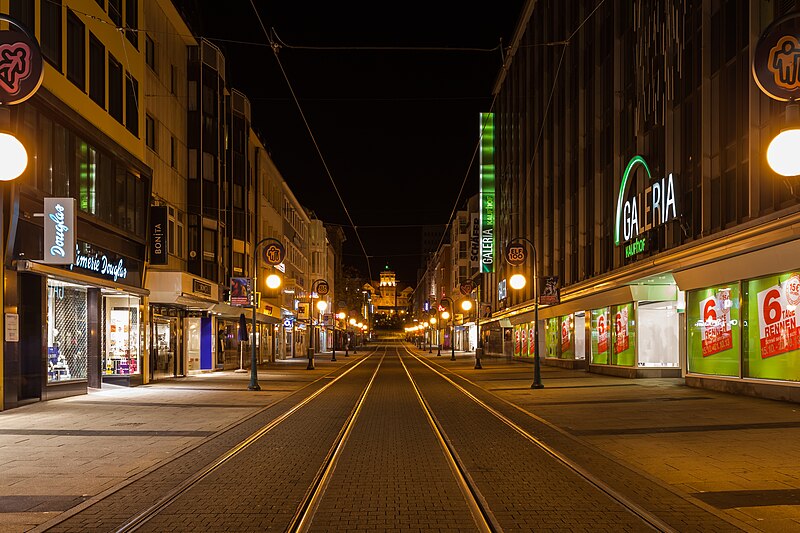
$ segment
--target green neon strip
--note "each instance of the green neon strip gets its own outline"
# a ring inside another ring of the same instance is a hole
[[[615,244],[618,245],[620,244],[619,234],[622,206],[627,187],[627,183],[634,166],[638,163],[644,166],[649,180],[653,180],[648,165],[642,156],[637,155],[630,160],[625,170],[620,187],[617,205],[617,210],[615,232]]]

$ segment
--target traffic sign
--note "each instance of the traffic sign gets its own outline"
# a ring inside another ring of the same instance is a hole
[[[463,295],[469,295],[474,289],[474,285],[471,280],[466,280],[461,282],[459,287],[460,291]]]
[[[262,252],[264,261],[273,266],[283,263],[286,255],[286,250],[282,243],[276,240],[274,241],[269,241],[265,247],[264,247]]]
[[[316,291],[319,295],[327,295],[329,291],[329,286],[328,282],[324,280],[321,280],[317,282],[317,286]]]

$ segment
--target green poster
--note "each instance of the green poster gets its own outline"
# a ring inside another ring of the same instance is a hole
[[[687,296],[686,309],[687,322],[688,362],[688,371],[694,373],[737,377],[739,373],[741,324],[739,307],[740,287],[738,282],[689,292]]]
[[[746,344],[743,348],[743,375],[747,377],[793,381],[800,381],[800,328],[797,321],[796,308],[800,303],[800,274],[793,272],[743,282],[743,320]]]
[[[612,364],[622,366],[634,366],[636,361],[635,336],[635,316],[633,303],[618,305],[612,307],[614,322],[612,349]]]
[[[560,346],[561,348],[560,359],[575,359],[574,319],[572,314],[560,317]]]
[[[552,358],[558,358],[560,339],[560,330],[558,317],[554,317],[545,320],[545,339],[546,343],[545,352],[546,350],[545,357]]]
[[[605,307],[600,309],[591,310],[591,364],[609,364],[609,355],[611,347],[610,343],[611,337],[609,319],[609,308]]]

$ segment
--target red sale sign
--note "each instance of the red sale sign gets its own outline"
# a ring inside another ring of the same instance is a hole
[[[529,353],[530,357],[535,355],[535,325],[532,324],[529,330],[529,341],[528,345]]]
[[[629,348],[628,312],[628,307],[624,307],[616,313],[615,322],[615,330],[616,334],[615,345],[615,352],[618,354],[625,351]]]
[[[608,328],[606,320],[606,316],[607,315],[603,314],[598,317],[597,322],[598,353],[605,353],[608,349]]]
[[[521,331],[519,328],[515,330],[515,356],[519,356],[521,351]]]
[[[705,357],[733,348],[733,341],[730,317],[730,308],[732,304],[729,289],[725,289],[699,302],[701,318],[702,316],[701,335],[702,356]]]
[[[570,327],[569,318],[562,319],[561,328],[561,346],[562,352],[569,350],[571,343]]]
[[[800,279],[795,275],[783,283],[768,288],[758,293],[758,310],[761,353],[762,358],[766,358],[795,350],[800,349],[800,328],[798,328],[796,312],[796,304],[792,303],[800,301]]]

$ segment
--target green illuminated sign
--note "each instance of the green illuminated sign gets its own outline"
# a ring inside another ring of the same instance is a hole
[[[493,272],[493,263],[495,244],[494,230],[495,218],[495,176],[494,153],[494,118],[493,113],[480,113],[481,132],[480,169],[480,218],[481,222],[480,235],[480,250],[481,272]]]
[[[642,234],[671,220],[677,218],[675,180],[671,172],[666,178],[654,181],[647,163],[642,156],[637,155],[632,158],[627,165],[621,181],[616,209],[615,244],[618,245],[634,240],[633,245],[626,248],[626,258],[644,251],[646,241]],[[647,176],[648,184],[643,193],[638,193],[626,199],[630,180],[639,166],[643,167]]]

